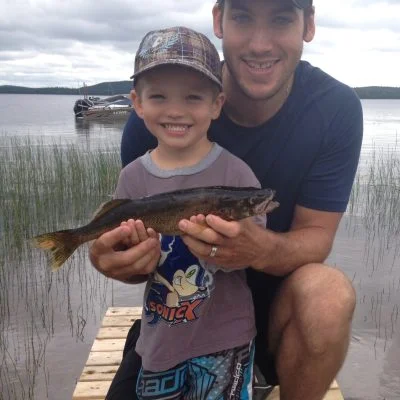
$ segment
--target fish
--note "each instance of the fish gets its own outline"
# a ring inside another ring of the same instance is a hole
[[[178,229],[178,222],[183,219],[188,219],[194,215],[201,214],[205,215],[212,214],[229,221],[238,220],[257,215],[267,214],[279,206],[278,202],[274,201],[275,191],[268,188],[262,189],[251,187],[209,186],[177,190],[133,199],[114,199],[101,205],[91,221],[87,224],[74,229],[63,230],[41,234],[32,238],[33,246],[46,251],[50,259],[50,266],[53,271],[58,270],[77,248],[86,242],[96,239],[104,233],[118,227],[124,221],[131,219],[142,220],[146,228],[152,228],[158,233],[164,235],[180,235],[184,233]]]

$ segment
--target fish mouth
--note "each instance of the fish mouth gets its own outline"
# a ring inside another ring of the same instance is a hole
[[[279,202],[275,201],[271,201],[273,200],[270,198],[268,198],[259,203],[260,204],[255,205],[254,210],[257,215],[270,213],[272,211],[279,206]]]

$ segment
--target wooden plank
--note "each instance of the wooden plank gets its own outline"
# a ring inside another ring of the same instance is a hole
[[[323,399],[324,400],[344,400],[336,380],[334,380],[331,385],[329,390]],[[280,399],[279,392],[279,388],[278,386],[274,388],[274,389],[269,395],[266,399],[267,400],[278,400]]]
[[[331,385],[330,388],[331,389],[339,389],[339,386],[336,380],[334,380]]]
[[[81,375],[79,381],[110,381],[113,379],[116,372],[119,366],[118,365],[112,366],[85,366]]]
[[[330,389],[328,393],[325,396],[323,400],[344,400],[343,396],[340,390],[341,389]]]
[[[94,352],[104,352],[121,351],[124,349],[125,341],[125,339],[95,339],[94,343],[93,343],[91,351]]]
[[[92,382],[78,382],[76,386],[75,390],[73,394],[73,400],[78,400],[99,399],[99,398],[104,400],[111,383],[111,379],[110,381]]]
[[[135,316],[140,318],[142,313],[142,307],[109,307],[106,312],[105,316],[127,316],[127,315],[131,316]]]
[[[99,339],[123,339],[125,340],[127,335],[130,328],[131,327],[125,326],[121,327],[101,327],[98,332],[96,338]]]
[[[79,381],[76,387],[75,391],[73,395],[73,400],[80,400],[95,399],[100,398],[104,399],[107,393],[109,387],[112,381],[103,381],[95,382],[97,381],[89,382]],[[331,389],[325,396],[323,400],[343,400],[343,397],[339,389]],[[276,387],[266,400],[279,400],[279,389],[280,388]]]
[[[122,351],[114,351],[109,353],[103,352],[90,352],[89,356],[86,363],[86,366],[102,366],[100,365],[106,366],[110,366],[119,365],[122,359]]]
[[[138,317],[130,316],[105,316],[103,319],[102,323],[102,327],[107,327],[112,326],[116,327],[120,326],[131,327],[133,323],[137,318]]]

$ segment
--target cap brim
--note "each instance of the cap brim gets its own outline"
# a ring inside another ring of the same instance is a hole
[[[159,66],[166,65],[177,65],[190,68],[195,70],[201,73],[207,77],[215,83],[222,89],[222,82],[217,77],[212,74],[207,70],[196,64],[180,59],[171,59],[169,60],[164,60],[162,61],[158,60],[154,62],[149,64],[144,68],[137,73],[133,74],[129,79],[134,79],[143,73]]]

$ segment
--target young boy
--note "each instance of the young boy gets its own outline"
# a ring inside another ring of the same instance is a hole
[[[145,291],[141,330],[136,349],[142,358],[142,366],[137,385],[138,399],[251,399],[255,329],[252,296],[247,284],[244,269],[226,273],[214,265],[208,265],[191,254],[179,236],[162,236],[160,261],[154,272],[149,274]],[[258,180],[245,163],[207,138],[207,132],[212,120],[219,116],[225,97],[221,90],[221,65],[218,52],[206,36],[184,27],[175,28],[149,32],[143,39],[136,54],[134,80],[135,93],[132,98],[135,111],[158,142],[157,146],[125,167],[121,172],[115,194],[116,198],[135,198],[178,189],[215,185],[260,187]],[[133,243],[140,241],[140,234],[134,233]],[[265,219],[261,217],[260,223],[265,227]],[[215,255],[215,247],[210,255]]]

